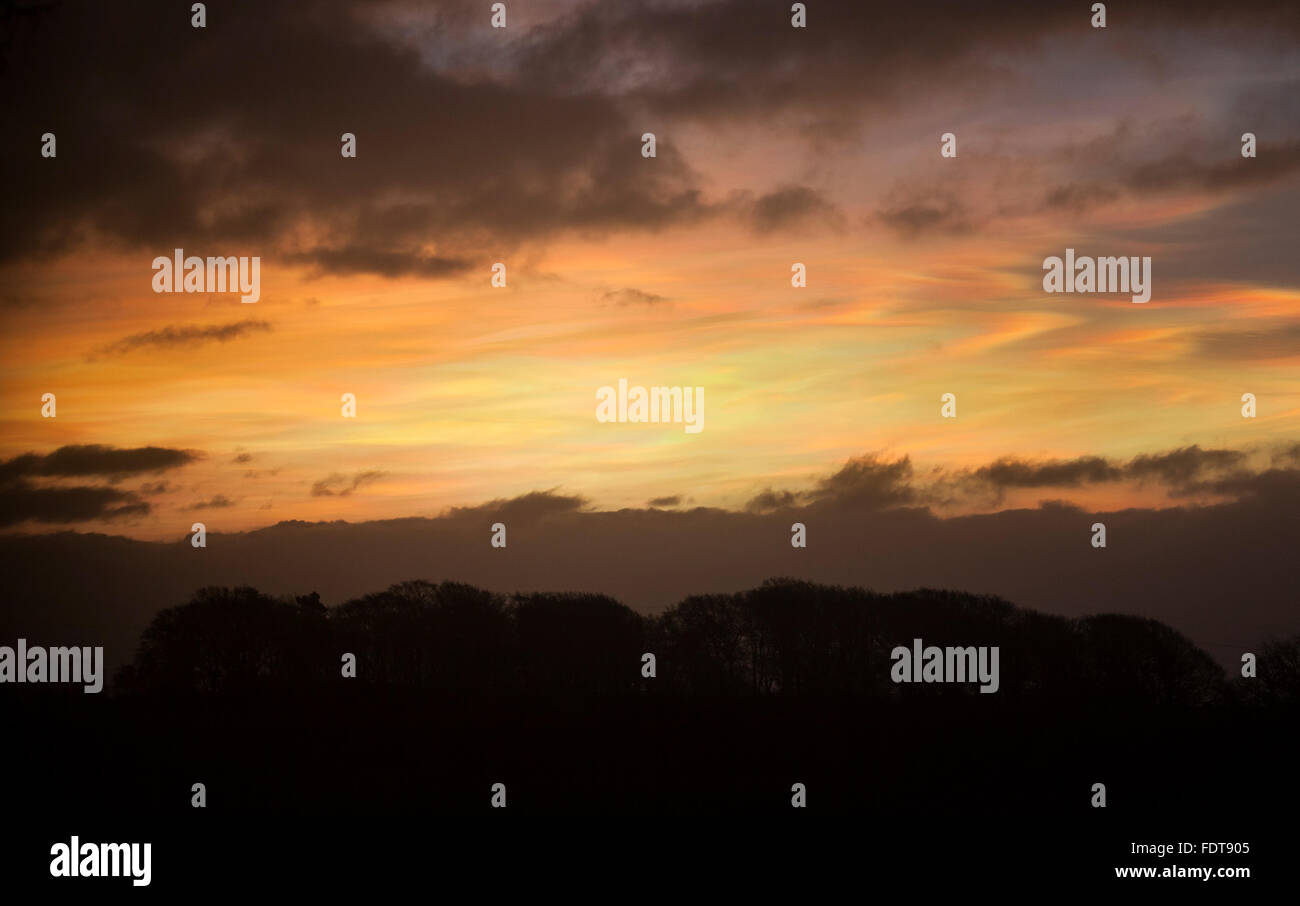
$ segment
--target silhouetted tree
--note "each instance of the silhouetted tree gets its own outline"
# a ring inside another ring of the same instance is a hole
[[[340,605],[331,615],[341,650],[356,653],[359,663],[358,678],[366,682],[457,689],[487,690],[501,687],[509,678],[512,625],[503,597],[462,583],[409,581]]]
[[[1216,700],[1224,691],[1224,674],[1210,657],[1175,630],[1155,620],[1116,614],[1103,614],[1082,619],[1077,623],[1083,644],[1086,675],[1091,686],[1102,695],[1140,699],[1161,704],[1196,704]]]
[[[1153,620],[1109,614],[1074,620],[1022,610],[999,598],[928,589],[888,595],[791,579],[774,579],[744,593],[687,597],[655,619],[645,619],[608,596],[576,593],[497,594],[456,582],[407,581],[328,609],[314,593],[278,601],[249,588],[202,588],[187,604],[162,611],[144,633],[135,661],[118,675],[122,689],[187,694],[244,693],[255,689],[287,688],[335,680],[344,651],[358,656],[358,682],[470,693],[513,692],[574,699],[642,690],[708,696],[845,696],[886,698],[978,695],[978,683],[893,684],[891,651],[920,638],[925,646],[999,647],[1000,700],[1032,695],[1046,701],[1122,699],[1160,704],[1201,704],[1218,699],[1228,687],[1217,665],[1179,633]],[[1241,688],[1258,698],[1294,697],[1300,670],[1300,642],[1293,638],[1264,648],[1257,685]],[[658,677],[647,684],[640,676],[641,654],[647,650],[658,656]]]
[[[708,694],[726,694],[752,689],[752,667],[743,651],[742,642],[745,632],[744,617],[734,595],[705,595],[688,597],[662,615],[657,624],[665,648],[660,659],[660,674],[674,687],[684,691]]]
[[[322,653],[309,648],[320,636],[314,629],[324,616],[305,614],[298,606],[276,600],[248,587],[233,588],[213,587],[198,590],[187,604],[161,611],[144,632],[132,668],[121,676],[124,683],[134,688],[177,695],[216,694],[241,694],[270,686],[287,686],[320,676],[323,669]]]
[[[516,628],[517,660],[522,688],[527,691],[610,693],[630,691],[640,685],[640,657],[644,650],[645,630],[643,617],[608,596],[592,594],[538,593],[514,596],[512,613]]]
[[[1244,678],[1240,680],[1246,687],[1252,700],[1288,705],[1300,704],[1300,633],[1289,637],[1270,641],[1262,646],[1257,661],[1257,675],[1253,678]]]

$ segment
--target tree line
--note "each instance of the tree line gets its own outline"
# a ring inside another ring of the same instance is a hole
[[[920,637],[927,645],[998,646],[1002,656],[1000,699],[1110,697],[1161,704],[1201,704],[1234,697],[1300,701],[1300,636],[1271,643],[1258,652],[1258,677],[1228,677],[1209,656],[1173,629],[1155,620],[1112,613],[1073,619],[1025,610],[996,597],[929,589],[889,594],[789,579],[773,579],[756,588],[732,594],[692,595],[656,616],[641,615],[606,595],[586,593],[495,593],[462,583],[410,581],[327,608],[316,593],[276,598],[249,587],[199,589],[187,603],[160,611],[142,635],[135,657],[116,677],[115,690],[129,695],[208,696],[313,688],[332,683],[414,688],[466,695],[614,696],[628,694],[678,694],[698,696],[837,696],[874,699],[979,694],[974,684],[897,685],[890,678],[890,651]],[[342,678],[345,654],[355,656],[355,678]]]

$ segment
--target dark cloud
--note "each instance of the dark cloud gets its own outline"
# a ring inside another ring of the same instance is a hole
[[[682,500],[680,495],[660,497],[651,499],[647,504],[652,507],[670,508],[679,506]]]
[[[100,445],[68,445],[47,454],[27,453],[0,463],[0,526],[6,527],[26,522],[65,524],[91,521],[128,519],[149,514],[152,507],[139,496],[166,493],[170,488],[165,481],[143,484],[137,493],[104,486],[41,486],[33,484],[31,479],[61,479],[99,475],[114,482],[127,476],[179,468],[200,458],[197,452],[159,447],[122,448]]]
[[[1252,81],[1243,86],[1232,99],[1231,108],[1236,124],[1236,133],[1258,132],[1260,122],[1272,122],[1300,126],[1300,77],[1280,78]],[[1263,134],[1266,139],[1275,130],[1269,130]]]
[[[897,100],[911,82],[940,83],[956,74],[982,71],[977,54],[1031,44],[1044,35],[1077,19],[1077,13],[1067,3],[1035,4],[1032,10],[1006,7],[993,19],[980,7],[958,2],[912,3],[902,9],[846,0],[824,0],[809,8],[807,30],[791,29],[790,4],[755,4],[749,0],[669,4],[638,0],[585,3],[569,16],[527,37],[519,63],[519,79],[554,90],[599,90],[620,85],[624,94],[660,113],[704,118],[770,115],[793,109],[814,119],[824,131],[844,106],[854,102],[877,109]],[[627,78],[627,73],[661,73],[657,79]]]
[[[864,119],[917,104],[918,93],[963,95],[975,85],[1007,83],[1009,57],[1042,54],[1045,38],[1089,38],[1088,10],[1069,0],[1002,6],[993,14],[985,7],[960,0],[926,0],[897,7],[851,0],[825,0],[809,5],[807,29],[791,29],[789,4],[756,4],[751,0],[669,3],[646,0],[610,0],[582,4],[570,15],[525,36],[515,72],[518,83],[556,91],[611,91],[662,116],[715,121],[743,118],[796,121],[810,142],[820,145],[855,141]],[[1285,47],[1286,37],[1300,32],[1286,0],[1262,0],[1239,5],[1212,1],[1189,7],[1174,0],[1126,6],[1122,28],[1130,34],[1204,33],[1217,49],[1230,45],[1254,49],[1263,42]],[[1123,55],[1130,60],[1136,51],[1126,44]]]
[[[1279,499],[1294,499],[1300,491],[1300,470],[1275,468],[1256,473],[1245,470],[1239,470],[1223,477],[1188,484],[1181,491],[1185,494],[1214,494],[1242,500],[1256,498]]]
[[[1293,253],[1300,244],[1300,219],[1294,215],[1300,203],[1300,185],[1277,186],[1273,191],[1214,207],[1171,223],[1111,231],[1113,241],[1157,245],[1161,251],[1153,257],[1157,292],[1173,283],[1192,284],[1198,281],[1231,282],[1269,286],[1300,287],[1300,256]],[[1228,339],[1222,343],[1209,339],[1210,349],[1229,350],[1234,344]]]
[[[271,331],[272,325],[264,320],[246,319],[232,324],[199,326],[192,325],[172,326],[129,336],[101,348],[92,354],[92,358],[99,355],[108,356],[123,355],[141,348],[167,348],[188,347],[209,342],[223,343],[259,332]]]
[[[1137,456],[1130,460],[1124,471],[1130,477],[1141,479],[1154,479],[1171,486],[1180,486],[1195,481],[1208,472],[1224,471],[1238,467],[1247,460],[1245,452],[1222,449],[1202,450],[1197,444],[1161,454]]]
[[[246,453],[240,453],[232,459],[232,463],[237,464],[245,464],[252,461],[253,457],[252,454]]]
[[[963,235],[1019,217],[1043,215],[1081,217],[1110,204],[1177,192],[1220,194],[1236,204],[1234,194],[1253,193],[1236,207],[1197,208],[1195,215],[1167,217],[1154,226],[1112,232],[1119,237],[1141,236],[1144,241],[1163,246],[1156,259],[1163,273],[1182,276],[1167,265],[1185,254],[1184,244],[1200,246],[1210,232],[1238,246],[1260,245],[1260,237],[1271,235],[1263,250],[1248,254],[1249,265],[1234,268],[1232,277],[1253,270],[1259,283],[1276,271],[1294,274],[1293,256],[1278,253],[1296,231],[1290,205],[1256,191],[1269,186],[1293,198],[1300,181],[1300,140],[1261,147],[1259,159],[1244,159],[1234,153],[1238,146],[1229,144],[1228,153],[1214,159],[1214,151],[1223,149],[1225,128],[1220,121],[1183,135],[1181,121],[1163,122],[1155,135],[1139,133],[1124,119],[1111,131],[1084,144],[1045,151],[1032,157],[970,152],[956,175],[944,178],[941,188],[912,176],[900,179],[875,211],[874,220],[906,239]],[[1164,145],[1183,141],[1198,148],[1149,160],[1152,141]],[[1194,256],[1213,261],[1235,257],[1220,253],[1206,258],[1198,247]],[[1234,224],[1231,230],[1216,229],[1229,219]],[[1257,266],[1272,255],[1270,267]]]
[[[745,506],[745,512],[758,513],[828,502],[847,502],[869,509],[879,509],[915,503],[919,500],[917,490],[912,486],[913,473],[910,458],[905,456],[892,462],[885,461],[872,453],[850,460],[836,472],[817,481],[812,489],[800,492],[766,489],[748,501]]]
[[[1086,456],[1068,460],[1032,461],[1006,457],[962,475],[960,481],[969,485],[984,485],[999,491],[1018,488],[1077,487],[1088,484],[1115,482],[1127,479],[1143,482],[1154,481],[1179,492],[1210,473],[1226,471],[1241,466],[1247,459],[1247,454],[1241,451],[1218,449],[1203,450],[1197,444],[1163,453],[1138,455],[1125,462],[1094,456]]]
[[[838,471],[818,482],[814,489],[807,494],[809,500],[815,502],[830,499],[852,503],[872,509],[908,504],[917,501],[916,492],[912,486],[913,471],[909,456],[905,456],[889,463],[874,455],[865,455],[851,460]]]
[[[152,496],[170,493],[175,488],[166,481],[159,481],[157,482],[149,482],[140,486],[138,493],[145,495]]]
[[[1087,483],[1114,481],[1123,477],[1124,471],[1105,459],[1093,455],[1070,460],[1055,460],[1035,463],[1011,458],[1002,458],[989,465],[975,470],[971,476],[976,480],[1001,488],[1072,487]]]
[[[1260,329],[1230,329],[1199,332],[1195,337],[1198,355],[1217,359],[1249,361],[1300,356],[1300,320],[1274,321],[1269,327]]]
[[[852,459],[831,475],[819,479],[810,490],[800,491],[765,489],[744,504],[745,513],[763,513],[829,503],[850,504],[868,510],[923,506],[947,506],[975,501],[990,505],[1000,504],[1009,489],[1076,488],[1094,484],[1126,481],[1163,484],[1174,497],[1210,493],[1228,496],[1251,492],[1251,485],[1230,480],[1257,475],[1245,467],[1250,456],[1244,451],[1204,448],[1194,445],[1160,453],[1138,455],[1126,462],[1097,456],[1035,461],[1006,456],[980,468],[954,471],[938,468],[922,476],[915,475],[909,456],[890,461],[871,454]],[[1300,445],[1294,448],[1281,448],[1273,454],[1274,464],[1300,459]]]
[[[951,195],[935,197],[881,209],[876,212],[876,218],[887,227],[905,239],[915,239],[931,235],[961,235],[969,233],[973,230],[972,214],[964,204]]]
[[[1221,191],[1244,187],[1256,187],[1282,180],[1300,172],[1300,140],[1277,145],[1259,145],[1256,158],[1242,158],[1238,153],[1227,160],[1203,161],[1183,151],[1136,167],[1128,177],[1127,187],[1134,192],[1158,192],[1189,189]]]
[[[333,473],[325,478],[314,482],[311,489],[311,496],[332,496],[347,497],[364,485],[372,483],[386,476],[388,472],[371,470],[356,473],[350,477],[340,473]]]
[[[337,248],[320,248],[287,256],[288,261],[313,265],[320,274],[344,275],[368,273],[390,278],[411,277],[439,278],[463,274],[474,266],[474,261],[464,258],[453,258],[425,255],[417,249],[380,249],[353,245]]]
[[[66,477],[96,475],[109,476],[120,476],[178,468],[199,459],[201,455],[194,451],[158,447],[118,448],[102,445],[70,445],[59,448],[48,454],[26,453],[0,464],[0,483],[23,477]]]
[[[66,524],[100,520],[114,520],[147,515],[152,510],[148,503],[140,500],[136,494],[107,487],[36,487],[22,480],[7,482],[0,486],[0,528],[27,522]]]
[[[756,6],[749,0],[690,3],[596,0],[504,35],[491,33],[481,7],[467,0],[428,7],[315,0],[228,5],[200,33],[165,0],[127,4],[65,3],[43,7],[39,23],[14,30],[8,49],[4,133],[15,138],[1,147],[0,261],[66,253],[87,243],[149,254],[180,246],[202,254],[259,254],[268,268],[278,262],[307,265],[319,273],[438,278],[469,274],[522,243],[543,242],[563,232],[592,236],[738,216],[763,232],[834,217],[834,206],[814,189],[796,185],[714,202],[705,196],[704,182],[674,145],[674,127],[684,119],[777,118],[813,142],[851,143],[868,115],[896,112],[924,91],[963,93],[984,79],[1007,79],[1007,54],[1036,54],[1044,37],[1092,34],[1073,0],[989,9],[955,0],[886,7],[849,0],[821,0],[810,10],[808,29],[790,29],[788,4]],[[1204,3],[1189,9],[1171,0],[1125,10],[1125,29],[1202,29],[1220,46],[1283,42],[1300,31],[1288,2]],[[1132,185],[1257,185],[1294,171],[1295,147],[1279,141],[1254,161],[1201,164],[1175,156],[1136,174]],[[956,201],[920,199],[881,207],[881,221],[908,237],[968,231],[976,220]],[[47,161],[18,139],[53,129],[59,137],[59,157]],[[1049,192],[1049,203],[1069,209],[1100,197],[1067,187]],[[1244,110],[1276,111],[1288,93],[1255,91]],[[657,158],[640,157],[640,135],[649,129],[659,136]],[[342,132],[356,134],[358,157],[344,160],[338,153]],[[31,288],[11,285],[4,295],[22,299]]]
[[[209,509],[214,509],[233,507],[235,503],[223,495],[218,494],[208,500],[198,502],[186,508],[191,511]]]
[[[841,212],[821,193],[806,186],[787,186],[761,196],[754,201],[749,216],[754,229],[761,233],[769,233],[816,219],[831,224],[839,224],[842,220]]]
[[[581,512],[587,503],[586,498],[560,494],[553,490],[539,491],[509,499],[499,499],[478,506],[468,507],[453,507],[444,514],[449,518],[476,520],[489,517],[508,523],[534,524],[550,517]]]
[[[745,511],[752,513],[764,513],[794,507],[800,502],[801,496],[789,491],[778,491],[768,488],[756,495],[745,504]]]
[[[1295,467],[1300,467],[1300,443],[1295,443],[1274,450],[1272,454],[1272,461],[1274,465],[1283,464]]]
[[[990,229],[1022,217],[1082,217],[1111,204],[1140,202],[1176,193],[1217,196],[1226,207],[1206,209],[1204,204],[1193,206],[1190,214],[1168,213],[1145,227],[1110,231],[1116,236],[1142,235],[1147,242],[1159,245],[1161,273],[1172,273],[1166,262],[1183,252],[1183,243],[1201,243],[1201,233],[1212,232],[1227,218],[1232,228],[1214,233],[1237,247],[1233,252],[1207,256],[1200,247],[1187,258],[1213,261],[1238,259],[1269,234],[1275,236],[1233,273],[1256,272],[1263,283],[1276,270],[1294,274],[1293,257],[1279,252],[1294,236],[1293,202],[1283,203],[1277,193],[1293,195],[1300,186],[1300,127],[1286,112],[1297,105],[1278,92],[1245,90],[1258,117],[1248,124],[1239,111],[1221,103],[1194,117],[1173,112],[1152,121],[1118,116],[1107,130],[1081,141],[1069,137],[1053,147],[1016,148],[1018,137],[1011,134],[995,143],[968,145],[959,165],[934,158],[911,164],[877,206],[875,220],[907,238]],[[1247,129],[1263,129],[1257,158],[1241,158],[1238,136]],[[1275,263],[1270,269],[1258,267],[1271,257]]]
[[[235,4],[199,34],[171,4],[156,0],[114,9],[88,3],[53,8],[42,28],[25,31],[14,43],[6,93],[6,133],[14,136],[56,131],[59,157],[46,161],[14,141],[0,149],[6,203],[0,211],[0,259],[66,252],[88,242],[151,252],[181,247],[199,254],[259,254],[266,268],[278,261],[311,265],[322,273],[446,278],[485,264],[488,254],[565,230],[587,235],[625,229],[654,229],[728,212],[703,200],[695,175],[665,134],[654,160],[640,157],[643,122],[635,122],[608,96],[564,90],[548,91],[530,79],[513,86],[429,68],[408,44],[379,35],[366,6],[334,2]],[[358,157],[341,158],[340,134],[355,133]]]
[[[1277,137],[1279,132],[1295,132],[1297,120],[1285,112],[1296,103],[1283,98],[1277,91],[1251,88],[1243,92],[1256,116],[1244,118],[1234,107],[1205,124],[1177,118],[1139,128],[1129,119],[1120,119],[1110,132],[1079,145],[1070,144],[1048,156],[1047,162],[1070,172],[1070,180],[1047,189],[1042,204],[1011,213],[1057,212],[1079,215],[1118,201],[1179,192],[1220,193],[1248,192],[1271,186],[1285,187],[1300,176],[1300,138]],[[1238,141],[1240,133],[1260,128],[1259,122],[1271,125],[1257,146],[1257,158],[1241,158]],[[1031,173],[1041,161],[1023,160],[1015,164],[1022,172]],[[1163,235],[1164,224],[1152,231],[1157,236]]]
[[[1094,183],[1073,183],[1059,186],[1048,191],[1043,203],[1044,209],[1080,214],[1099,206],[1115,201],[1121,196],[1119,191],[1110,187]]]

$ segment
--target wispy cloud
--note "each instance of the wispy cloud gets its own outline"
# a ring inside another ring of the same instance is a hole
[[[601,298],[606,302],[611,302],[620,306],[632,306],[637,305],[654,306],[667,301],[665,297],[633,288],[626,288],[622,289],[606,291]]]
[[[315,497],[329,496],[346,497],[350,495],[361,487],[379,480],[388,473],[382,471],[373,470],[356,473],[350,477],[341,473],[333,473],[328,476],[313,483],[310,494]]]
[[[272,331],[272,324],[263,320],[247,319],[232,324],[197,326],[191,325],[171,326],[126,337],[102,347],[90,354],[89,358],[120,356],[142,348],[158,348],[165,349],[194,346],[213,342],[224,343],[257,333]]]
[[[224,495],[218,494],[207,500],[198,502],[185,508],[192,511],[198,510],[228,508],[234,506],[235,502],[231,500]]]

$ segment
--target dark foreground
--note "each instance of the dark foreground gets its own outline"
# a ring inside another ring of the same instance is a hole
[[[747,883],[805,877],[811,885],[842,871],[868,882],[925,878],[928,885],[971,871],[1002,887],[1024,877],[1055,876],[1062,885],[1100,883],[1152,885],[1161,881],[1114,881],[1115,865],[1251,866],[1255,877],[1276,875],[1295,841],[1295,712],[1263,707],[1008,707],[986,697],[877,705],[826,698],[735,701],[646,696],[596,699],[559,706],[536,698],[438,700],[425,693],[357,688],[305,697],[235,701],[163,711],[117,700],[104,708],[70,696],[36,710],[10,710],[6,799],[8,849],[9,879],[65,885],[129,885],[122,879],[50,879],[48,846],[62,839],[154,842],[154,890],[278,885],[438,875],[482,877],[524,866],[598,873],[630,858],[663,880],[695,859],[725,864]],[[1250,842],[1250,855],[1137,856],[1132,843]],[[807,808],[791,807],[793,783],[806,785]],[[206,808],[192,808],[192,783],[206,787]],[[491,806],[494,783],[506,784],[506,808]],[[1092,807],[1094,782],[1106,784],[1106,807]]]
[[[657,890],[670,897],[707,889],[840,897],[900,885],[921,896],[939,886],[998,891],[1044,882],[1051,891],[1098,884],[1233,890],[1288,882],[1300,803],[1295,726],[1300,715],[1300,643],[1293,639],[1260,649],[1258,678],[1232,676],[1167,626],[1114,614],[1072,621],[1026,611],[996,599],[934,591],[885,596],[855,590],[779,581],[745,593],[690,598],[655,619],[641,618],[610,599],[586,595],[497,596],[466,586],[407,583],[330,610],[312,596],[279,601],[246,589],[208,589],[155,617],[132,661],[101,695],[48,685],[0,687],[5,816],[0,833],[0,872],[13,890],[33,883],[88,892],[141,891],[124,878],[51,878],[51,846],[71,840],[153,844],[151,891],[335,890],[350,880],[380,893],[420,885],[434,896],[553,891],[559,885],[611,899]],[[918,636],[936,644],[999,645],[1002,672],[995,695],[968,684],[896,684],[891,678],[891,648]],[[1252,878],[1118,880],[1115,868],[1249,868]],[[341,651],[356,654],[356,676],[344,676]],[[641,670],[646,651],[658,653],[655,677]]]

